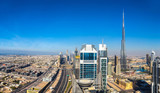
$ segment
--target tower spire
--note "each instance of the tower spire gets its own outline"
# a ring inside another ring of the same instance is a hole
[[[102,45],[103,43],[103,38],[102,40]]]
[[[103,38],[102,40],[102,47],[103,45]]]
[[[125,40],[125,34],[124,21],[124,8],[123,10],[123,21],[122,26],[123,24],[122,31],[122,40]]]
[[[125,44],[125,34],[124,21],[124,8],[123,10],[123,16],[122,29],[122,34],[121,47],[121,54],[120,52],[121,56],[121,61],[120,59],[121,63],[121,68],[125,70],[126,68],[126,61],[127,63],[126,58]]]
[[[123,29],[124,27],[124,8],[123,10]]]

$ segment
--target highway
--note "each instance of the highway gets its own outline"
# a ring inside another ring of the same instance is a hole
[[[58,82],[57,86],[53,89],[55,90],[51,92],[53,93],[64,93],[65,90],[68,82],[68,75],[67,77],[68,72],[65,67],[64,69],[63,67],[62,72],[62,74],[59,81]]]
[[[46,93],[47,91],[52,85],[55,81],[58,73],[59,73],[59,68],[58,71],[54,77],[53,80],[48,83],[40,92],[41,93]]]
[[[41,82],[42,82],[43,77],[45,77],[47,75],[53,70],[52,65],[54,65],[55,61],[48,69],[47,71],[40,76],[35,80],[31,82],[20,88],[19,88],[12,92],[13,93],[26,93],[26,90],[32,87],[32,86],[36,86],[37,85]]]

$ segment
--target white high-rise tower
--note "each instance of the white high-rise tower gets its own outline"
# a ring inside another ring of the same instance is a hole
[[[107,79],[107,65],[108,61],[107,56],[107,48],[105,43],[104,45],[102,40],[102,44],[99,44],[99,75],[101,75],[101,78],[99,79],[101,82],[100,86],[101,84],[101,89],[104,91],[106,91]]]
[[[85,44],[87,45],[83,45],[80,52],[80,79],[90,79],[94,80],[97,76],[97,51],[94,45],[93,45]]]

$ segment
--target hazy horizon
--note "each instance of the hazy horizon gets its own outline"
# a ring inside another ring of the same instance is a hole
[[[7,49],[0,49],[0,55],[59,55],[60,52],[54,52],[53,50],[51,51],[45,51],[31,50],[23,50],[9,49],[11,50]],[[130,57],[137,57],[135,56],[140,57],[145,57],[147,53],[148,54],[151,55],[151,51],[144,51],[141,53],[136,53],[140,51],[130,51],[132,52],[127,52],[127,56]],[[109,52],[108,55],[108,56],[112,57],[116,55],[119,56],[120,56],[120,53],[113,52],[107,51]],[[66,53],[66,51],[60,51],[65,55]],[[159,51],[158,53],[157,51],[156,56],[160,56]],[[69,51],[69,53],[73,54],[74,51]],[[133,54],[134,53],[136,54]]]

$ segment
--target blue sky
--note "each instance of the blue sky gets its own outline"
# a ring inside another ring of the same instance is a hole
[[[156,52],[160,52],[160,43],[158,43],[160,40],[160,5],[160,1],[152,0],[1,0],[0,3],[0,49],[5,50],[23,50],[46,51],[50,51],[55,53],[64,52],[68,49],[69,51],[73,51],[76,46],[79,50],[82,44],[92,44],[96,45],[98,50],[98,45],[103,39],[105,44],[107,44],[109,55],[119,54],[120,50],[122,33],[122,13],[124,7],[125,15],[125,20],[126,42],[126,50],[128,55],[144,55],[151,52],[151,50],[155,50]]]

